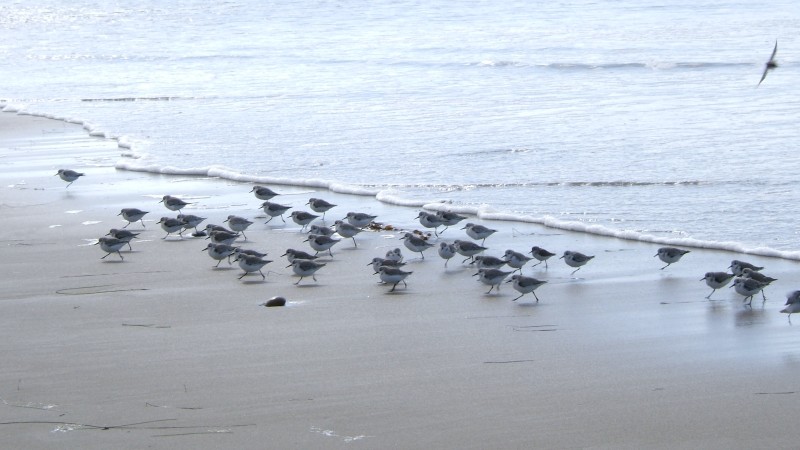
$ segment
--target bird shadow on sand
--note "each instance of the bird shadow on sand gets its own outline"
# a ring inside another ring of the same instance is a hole
[[[304,288],[302,289],[311,288],[315,288],[324,287],[324,285],[321,285],[317,283],[300,283],[298,284],[293,284],[298,288]]]
[[[445,268],[445,270],[440,274],[447,276],[451,276],[461,274],[465,271],[454,268]]]
[[[414,293],[408,292],[404,289],[398,289],[400,288],[393,290],[389,290],[385,292],[384,291],[384,295],[399,296],[403,296],[412,294]]]
[[[534,299],[536,298],[531,297],[531,300],[529,301],[522,298],[519,299],[514,302],[518,307],[523,308],[536,308],[540,306],[538,302]]]

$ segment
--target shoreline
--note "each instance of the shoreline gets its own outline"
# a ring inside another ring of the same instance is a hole
[[[485,221],[543,226],[555,232],[573,232],[608,238],[613,238],[648,244],[684,247],[696,249],[728,251],[732,253],[800,261],[800,250],[783,250],[760,244],[746,244],[741,242],[697,239],[693,237],[674,237],[633,230],[613,228],[588,222],[563,220],[553,216],[540,217],[497,210],[491,205],[471,205],[455,204],[446,199],[438,200],[413,199],[399,196],[391,189],[371,188],[322,179],[299,181],[281,177],[259,176],[234,171],[226,167],[217,165],[191,168],[164,167],[139,163],[139,158],[133,145],[123,136],[109,136],[93,124],[67,118],[23,112],[12,106],[6,105],[5,112],[45,118],[80,125],[90,137],[116,142],[121,159],[117,158],[113,167],[120,170],[168,176],[212,178],[228,182],[233,182],[282,186],[292,191],[314,191],[321,190],[331,194],[360,197],[364,200],[377,201],[389,207],[402,207],[422,209],[430,212],[451,211]]]
[[[767,289],[767,301],[746,309],[731,288],[719,289],[710,302],[702,273],[724,269],[737,253],[698,249],[663,271],[654,244],[551,229],[540,225],[467,219],[499,230],[486,241],[491,256],[540,245],[558,253],[570,249],[597,256],[576,274],[554,256],[547,269],[526,267],[523,273],[549,281],[535,293],[512,303],[518,294],[505,283],[497,295],[473,277],[474,269],[453,258],[446,269],[433,248],[421,260],[402,245],[399,231],[364,232],[335,246],[323,269],[297,286],[282,254],[287,247],[309,250],[298,225],[267,220],[247,182],[115,170],[116,142],[88,137],[80,126],[32,116],[5,114],[0,115],[2,153],[3,257],[2,350],[7,357],[0,374],[1,421],[9,432],[0,437],[3,447],[160,448],[234,447],[262,448],[265,441],[278,448],[482,448],[491,447],[738,448],[794,446],[794,370],[800,355],[795,348],[795,330],[779,311],[793,285],[798,263],[789,260],[746,256],[779,280]],[[240,268],[217,263],[202,252],[208,241],[201,238],[165,239],[157,218],[176,215],[157,202],[168,193],[192,203],[184,212],[208,217],[206,223],[220,223],[231,213],[254,219],[245,246],[270,253],[264,282],[257,274],[238,279]],[[401,230],[421,229],[414,218],[419,209],[385,204],[374,199],[281,185],[275,201],[301,209],[309,197],[320,197],[340,205],[327,214],[327,226],[350,210],[378,214],[378,220]],[[143,233],[122,262],[91,244],[98,237],[125,224],[117,215],[123,206],[151,210],[144,223],[127,227]],[[412,276],[391,295],[366,264],[395,246],[401,248]],[[68,188],[54,173],[61,167],[88,173]],[[286,308],[266,308],[259,305],[274,295],[287,298]],[[454,226],[443,234],[441,240],[466,239]],[[88,425],[113,427],[100,434]]]

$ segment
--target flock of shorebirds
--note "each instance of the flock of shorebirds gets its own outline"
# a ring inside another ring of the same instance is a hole
[[[482,254],[487,248],[483,244],[496,230],[476,223],[467,223],[463,227],[469,240],[440,241],[438,245],[431,242],[431,234],[418,231],[404,233],[401,239],[408,250],[425,258],[424,251],[434,247],[447,266],[450,259],[460,255],[478,270],[474,274],[480,282],[489,286],[488,294],[505,282],[510,284],[520,294],[514,301],[529,293],[539,302],[535,290],[548,281],[522,275],[522,268],[532,260],[538,261],[531,267],[544,263],[546,268],[549,259],[557,254],[535,246],[525,253],[508,249],[501,258]],[[332,247],[343,240],[352,239],[354,247],[358,246],[356,236],[364,230],[391,230],[392,226],[384,226],[374,221],[378,216],[349,211],[343,219],[334,221],[332,227],[311,224],[318,218],[324,224],[325,214],[337,205],[318,198],[310,198],[306,204],[313,212],[294,210],[288,216],[308,234],[306,240],[314,254],[290,248],[283,254],[298,279],[296,285],[309,276],[316,282],[315,273],[327,264],[317,260],[320,253],[327,253],[332,257]],[[166,233],[162,240],[176,233],[182,240],[184,231],[193,230],[193,237],[204,237],[210,241],[204,249],[212,259],[217,260],[216,268],[224,260],[236,262],[243,271],[239,278],[258,273],[265,279],[262,268],[273,261],[265,259],[267,254],[233,245],[241,237],[247,238],[245,232],[254,222],[244,217],[229,215],[224,221],[228,226],[208,224],[201,230],[197,228],[206,218],[180,212],[189,203],[177,197],[166,195],[160,201],[169,211],[178,212],[177,217],[163,217],[157,222]],[[712,290],[707,299],[717,290],[730,284],[750,307],[754,296],[760,292],[765,302],[764,288],[777,280],[760,272],[763,268],[743,261],[733,260],[728,268],[731,272],[707,272],[702,279]],[[106,254],[101,259],[115,253],[124,261],[121,250],[140,234],[126,229],[132,223],[140,222],[144,226],[144,216],[150,212],[134,208],[123,208],[119,214],[128,223],[121,229],[111,229],[107,235],[99,238],[97,243]],[[391,286],[391,293],[411,275],[411,271],[403,270],[404,258],[399,247],[386,252],[383,257],[375,257],[368,263],[382,282]],[[437,237],[449,227],[458,225],[467,217],[451,212],[441,211],[434,213],[421,211],[416,218],[423,227],[428,229]],[[269,218],[265,224],[277,217],[285,222],[284,215],[293,207],[269,201],[279,194],[264,186],[255,186],[250,192],[263,202],[260,207]],[[592,260],[593,256],[574,251],[565,251],[560,257],[575,273]],[[662,270],[678,261],[690,251],[673,247],[661,247],[655,255],[666,264]],[[783,312],[789,315],[800,311],[800,290],[789,293]],[[62,169],[56,174],[69,183],[67,187],[84,174]]]

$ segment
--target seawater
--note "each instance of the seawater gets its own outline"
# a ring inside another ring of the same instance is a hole
[[[80,123],[94,136],[116,139],[120,147],[119,169],[178,174],[201,174],[237,180],[324,188],[417,208],[448,209],[489,219],[535,222],[551,227],[659,243],[724,249],[800,260],[800,242],[794,209],[798,203],[796,146],[800,139],[800,86],[797,82],[800,8],[795,1],[508,1],[255,1],[204,2],[199,0],[106,2],[34,0],[0,4],[1,101],[3,109]],[[756,84],[777,39],[779,67],[757,88]]]

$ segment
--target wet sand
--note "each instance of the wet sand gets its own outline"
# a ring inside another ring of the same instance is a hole
[[[2,265],[0,312],[0,448],[796,448],[800,352],[797,328],[780,312],[787,292],[800,287],[797,262],[697,249],[666,269],[654,255],[658,245],[563,232],[531,224],[470,220],[499,230],[486,241],[488,255],[501,256],[507,248],[525,252],[535,244],[556,252],[577,250],[597,257],[575,274],[560,259],[522,272],[549,281],[535,292],[512,303],[517,294],[508,283],[492,294],[472,276],[476,270],[456,257],[447,266],[431,248],[422,260],[402,245],[400,230],[422,229],[414,219],[419,210],[381,204],[373,200],[289,186],[269,186],[282,194],[273,200],[304,210],[309,197],[320,197],[339,205],[327,214],[327,226],[350,210],[372,213],[399,230],[368,231],[336,244],[315,282],[308,277],[298,285],[282,254],[288,247],[311,251],[298,225],[275,218],[268,225],[249,184],[213,179],[117,171],[113,166],[120,153],[115,142],[87,136],[79,125],[3,112],[0,116],[0,185]],[[167,193],[192,203],[185,211],[219,224],[231,213],[256,221],[237,245],[269,252],[265,281],[224,262],[215,270],[203,237],[165,237],[156,220],[176,215],[157,202]],[[764,273],[779,279],[747,308],[733,289],[722,288],[706,301],[710,289],[700,279],[706,271],[723,271],[736,258],[766,266]],[[142,233],[129,250],[105,258],[95,239],[126,224],[117,214],[123,206],[149,210],[144,227],[135,223],[127,228]],[[394,247],[400,247],[413,274],[391,294],[366,264]],[[60,167],[87,173],[70,187],[54,175]],[[275,295],[288,299],[282,309],[259,306]],[[441,240],[469,239],[455,226],[442,234]]]

